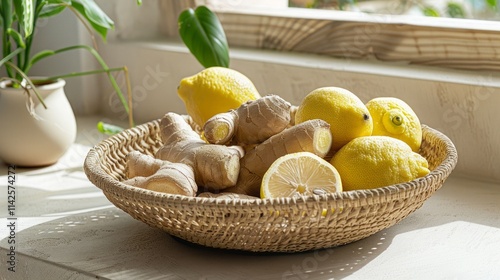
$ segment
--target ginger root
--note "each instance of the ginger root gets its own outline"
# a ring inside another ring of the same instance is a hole
[[[126,177],[130,179],[124,181],[123,183],[137,187],[154,191],[191,196],[195,196],[197,192],[198,188],[194,178],[193,169],[188,165],[180,163],[174,163],[153,158],[153,157],[145,155],[137,151],[133,151],[127,155]]]
[[[201,186],[213,192],[222,192],[226,194],[215,196],[223,198],[232,198],[227,193],[235,193],[235,198],[259,197],[261,180],[266,171],[277,158],[290,153],[307,151],[323,157],[328,153],[332,142],[332,137],[328,123],[321,120],[311,120],[293,126],[293,116],[297,108],[276,95],[271,95],[244,104],[235,110],[214,116],[205,124],[204,131],[207,140],[218,143],[239,143],[248,149],[246,153],[240,145],[230,146],[206,143],[189,123],[190,119],[174,113],[168,113],[162,118],[160,135],[164,145],[155,154],[156,159],[135,153],[131,153],[126,172],[130,179],[125,182],[144,188],[194,196]],[[206,193],[201,197],[212,195]]]
[[[205,137],[209,143],[218,144],[227,144],[231,142],[241,145],[257,144],[282,131],[290,124],[291,118],[291,104],[280,97],[276,95],[269,95],[253,101],[248,101],[235,110],[215,115],[206,122],[203,128]]]
[[[322,120],[317,119],[304,122],[286,129],[263,142],[247,152],[240,162],[240,172],[238,180],[235,186],[224,190],[226,192],[231,192],[259,197],[260,195],[260,185],[264,174],[276,159],[287,154],[291,153],[307,151],[323,157],[327,154],[331,146],[332,141],[332,137],[328,123]]]
[[[199,134],[195,132],[182,116],[174,113],[168,113],[161,119],[161,136],[164,146],[158,150],[155,156],[156,158],[173,162],[183,163],[191,167],[194,172],[194,179],[199,186],[203,186],[216,191],[224,189],[235,185],[237,181],[240,167],[240,159],[244,154],[243,148],[236,146],[229,146],[209,144],[202,140]]]

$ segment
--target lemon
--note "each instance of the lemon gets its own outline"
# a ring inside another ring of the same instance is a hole
[[[373,126],[372,120],[368,110],[363,102],[353,93],[345,89],[337,87],[323,87],[312,91],[303,99],[297,110],[295,117],[296,124],[312,119],[321,119],[329,123],[331,132],[333,137],[332,146],[331,150],[336,151],[356,137],[367,136],[371,135]]]
[[[195,75],[182,79],[177,90],[179,96],[185,104],[187,113],[191,116],[195,123],[202,127],[208,119],[216,114],[226,112],[232,109],[236,109],[242,104],[250,100],[260,99],[260,95],[252,82],[246,76],[235,70],[222,67],[211,67],[201,71]]]
[[[380,98],[375,98],[366,103],[366,105],[373,119],[373,130],[372,135],[390,136],[401,140],[407,143],[411,147],[414,152],[418,151],[420,147],[422,139],[422,131],[420,122],[418,117],[409,105],[400,99],[392,97],[378,97]]]
[[[285,155],[274,161],[263,177],[261,185],[261,198],[292,197],[297,196],[318,194],[319,195],[334,192],[342,192],[342,183],[338,172],[330,163],[318,156],[309,152],[299,152]]]
[[[338,170],[342,179],[343,189],[348,190],[371,189],[410,181],[428,174],[429,172],[427,160],[419,154],[412,151],[409,145],[402,141],[388,136],[367,136],[357,138],[348,143],[335,154],[331,160],[332,165]]]

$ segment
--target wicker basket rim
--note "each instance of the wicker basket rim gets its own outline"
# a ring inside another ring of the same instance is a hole
[[[98,150],[106,150],[113,146],[113,142],[133,138],[137,138],[137,136],[149,131],[146,127],[158,125],[160,119],[155,120],[124,131],[105,140],[98,144],[89,151],[84,163],[84,170],[91,182],[105,193],[109,191],[118,192],[131,197],[139,201],[154,201],[159,204],[180,203],[189,205],[224,206],[232,206],[236,205],[241,206],[257,207],[260,205],[274,205],[278,206],[283,205],[309,203],[317,203],[325,201],[336,202],[342,202],[344,206],[348,206],[352,203],[360,204],[369,201],[384,201],[401,199],[405,199],[414,194],[415,191],[424,191],[419,189],[435,180],[442,178],[446,178],[451,172],[457,163],[458,159],[456,148],[450,139],[442,133],[426,125],[422,125],[423,131],[432,134],[446,145],[446,157],[439,165],[426,176],[407,182],[374,189],[369,189],[317,195],[305,196],[297,198],[235,199],[225,199],[198,197],[190,197],[179,195],[157,192],[138,188],[127,185],[115,179],[101,168]]]

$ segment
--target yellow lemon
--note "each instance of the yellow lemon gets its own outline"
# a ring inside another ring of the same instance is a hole
[[[428,168],[428,163],[426,159],[419,154],[412,151],[410,147],[403,141],[387,136],[367,136],[354,139],[338,151],[333,157],[331,161],[332,165],[338,170],[342,179],[343,188],[345,191],[350,190],[369,189],[381,187],[399,183],[407,182],[426,175],[430,172]]]
[[[345,89],[337,87],[323,87],[310,92],[302,101],[297,110],[295,117],[296,124],[312,119],[321,119],[329,123],[331,132],[333,137],[332,146],[331,150],[336,151],[356,137],[367,136],[371,135],[373,127],[373,123],[368,110],[363,102],[353,93]]]
[[[342,192],[342,183],[338,172],[330,163],[318,156],[309,152],[299,152],[285,155],[274,161],[263,177],[261,185],[261,198],[292,197],[297,196],[318,194],[319,195],[334,192]]]
[[[414,152],[418,151],[420,147],[422,139],[422,131],[419,119],[415,113],[409,105],[400,99],[392,97],[378,97],[380,98],[375,98],[366,103],[366,105],[373,119],[373,131],[372,135],[389,136],[399,139],[407,143],[411,147]]]
[[[229,111],[229,110],[238,108],[242,104],[250,100],[260,99],[260,95],[252,82],[245,76],[236,70],[220,67],[210,67],[192,76],[182,79],[177,89],[179,97],[182,99],[186,107],[187,112],[198,125],[202,127],[208,119],[216,114]]]

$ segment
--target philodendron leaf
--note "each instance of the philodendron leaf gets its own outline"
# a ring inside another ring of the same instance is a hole
[[[219,20],[215,14],[205,6],[198,6],[195,10],[191,9],[184,10],[178,17],[179,33],[181,38],[190,51],[203,66],[207,68],[214,66],[229,67],[229,48],[223,28]]]
[[[106,40],[107,31],[114,28],[114,23],[98,5],[92,0],[71,0],[71,6],[86,19],[95,31],[100,34],[103,40]]]

